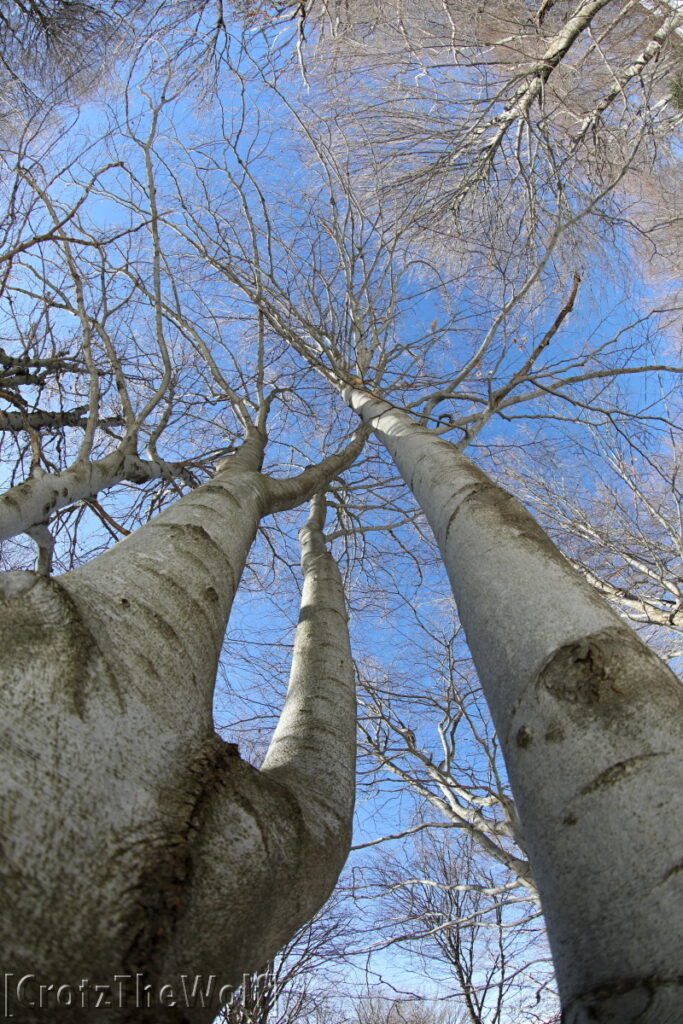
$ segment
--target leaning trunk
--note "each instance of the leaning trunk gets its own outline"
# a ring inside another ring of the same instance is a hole
[[[683,825],[683,688],[675,676],[571,567],[523,507],[448,443],[414,423],[409,416],[364,393],[349,389],[345,396],[391,454],[430,523],[442,553],[472,654],[496,724],[524,831],[525,842],[541,896],[567,1024],[629,1024],[670,1024],[681,1019],[683,944],[683,865],[680,836]]]
[[[203,1024],[215,1018],[220,986],[239,985],[242,973],[258,969],[316,910],[332,888],[348,848],[348,800],[341,816],[328,813],[324,830],[307,805],[306,751],[319,740],[290,713],[297,731],[276,770],[260,772],[241,760],[235,747],[221,740],[212,729],[212,698],[217,663],[231,602],[261,516],[299,503],[347,466],[361,446],[360,440],[342,456],[335,456],[289,480],[270,480],[256,470],[248,446],[213,481],[197,489],[134,534],[88,564],[55,580],[26,572],[0,575],[0,612],[3,632],[2,687],[0,694],[3,774],[0,934],[11,1003],[19,1020],[58,1019],[61,1006],[68,1021],[90,1021],[98,1008],[97,1020],[144,1020],[147,1006],[155,1022]],[[314,807],[335,801],[333,769],[314,786]],[[318,678],[317,686],[337,688],[348,712],[348,678]],[[346,747],[355,729],[348,713],[340,725]],[[337,781],[348,795],[347,766],[342,764]],[[99,1007],[94,985],[110,988]],[[307,614],[316,630],[315,608]],[[29,977],[17,997],[16,984]]]

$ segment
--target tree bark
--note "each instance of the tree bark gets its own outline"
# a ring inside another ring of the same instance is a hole
[[[137,483],[160,479],[175,479],[188,475],[184,464],[142,459],[135,455],[118,450],[100,459],[91,461],[78,461],[60,473],[36,472],[26,480],[8,490],[0,496],[0,541],[27,531],[35,525],[46,523],[54,512],[78,501],[96,497],[102,491],[126,480]]]
[[[574,570],[521,505],[451,445],[413,422],[407,414],[361,391],[346,388],[345,398],[388,449],[427,517],[442,552],[459,612],[502,745],[546,919],[567,1024],[672,1023],[681,1019],[683,943],[683,866],[680,835],[683,824],[683,689],[677,678]]]
[[[61,1011],[68,1021],[92,1020],[94,1002],[84,1009],[77,989],[82,980],[111,986],[112,1012],[97,1019],[123,1021],[145,1019],[145,997],[155,1000],[149,1016],[156,1022],[210,1022],[216,1016],[220,986],[240,984],[242,973],[257,970],[322,903],[333,886],[348,849],[350,800],[348,776],[353,715],[349,695],[350,662],[342,597],[326,554],[304,554],[306,589],[302,617],[310,655],[296,646],[304,677],[316,671],[317,708],[322,708],[326,689],[337,700],[339,749],[323,770],[321,740],[315,734],[324,713],[288,699],[286,741],[281,728],[267,770],[261,772],[241,760],[235,747],[219,739],[212,726],[212,699],[216,667],[232,599],[261,516],[304,500],[354,459],[363,444],[361,436],[344,451],[286,481],[261,475],[258,439],[250,439],[216,476],[101,556],[55,580],[19,571],[0,575],[0,618],[3,634],[1,705],[3,774],[0,936],[4,969],[18,978],[34,976],[24,993],[36,1002],[39,983],[72,986],[76,1002]],[[60,1019],[54,989],[48,1016],[24,1005],[14,1016],[22,1020]],[[335,634],[335,662],[315,660],[316,642],[323,646]],[[194,1007],[185,1006],[185,989],[203,990]],[[171,986],[161,1003],[157,995],[163,983]],[[328,584],[315,583],[321,565]],[[125,1009],[115,1002],[125,988]],[[314,686],[312,676],[295,690]]]
[[[320,834],[320,846],[329,845],[329,856],[338,864],[337,873],[341,870],[350,844],[355,788],[356,706],[354,669],[349,639],[343,585],[335,560],[326,549],[323,529],[325,514],[324,496],[320,493],[313,501],[309,517],[300,535],[304,584],[287,699],[261,769],[267,775],[282,782],[298,795],[310,823],[311,832]],[[337,840],[340,835],[346,837],[343,845]]]

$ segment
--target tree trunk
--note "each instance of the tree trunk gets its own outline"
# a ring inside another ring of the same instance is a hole
[[[139,1021],[149,1000],[155,1022],[210,1022],[216,1016],[220,986],[240,984],[242,974],[257,970],[322,903],[333,886],[349,847],[349,760],[355,737],[355,718],[349,693],[353,686],[342,594],[330,584],[321,614],[309,568],[302,615],[312,651],[335,635],[336,662],[315,663],[317,693],[330,692],[338,710],[335,725],[340,749],[322,770],[318,713],[288,702],[288,742],[278,742],[269,769],[259,773],[213,732],[212,701],[216,667],[232,599],[261,516],[300,503],[349,464],[361,448],[362,438],[345,451],[289,480],[271,480],[257,471],[259,453],[248,442],[217,476],[96,559],[56,580],[18,571],[0,575],[0,612],[3,634],[2,688],[0,693],[3,775],[0,933],[11,1004],[18,1020],[92,1020],[95,1004],[94,984],[109,985],[110,1014],[100,1011],[97,1020]],[[48,1010],[38,1007],[40,984],[55,986],[42,994]],[[27,974],[21,1007],[15,986]],[[317,555],[330,575],[329,556]]]
[[[502,746],[546,920],[567,1024],[674,1024],[682,1019],[683,903],[681,832],[683,825],[683,689],[678,679],[573,569],[523,507],[448,443],[414,423],[408,415],[363,392],[346,388],[345,398],[388,449],[427,517],[442,552],[459,611]]]
[[[348,633],[343,585],[336,562],[326,549],[323,529],[325,513],[324,497],[320,493],[314,500],[306,525],[300,532],[304,584],[287,699],[261,770],[266,775],[283,783],[297,794],[308,818],[311,834],[319,833],[319,846],[329,845],[329,857],[337,862],[336,873],[341,870],[350,844],[355,788],[355,753],[356,713],[355,678]],[[347,837],[342,849],[337,839],[340,835]]]

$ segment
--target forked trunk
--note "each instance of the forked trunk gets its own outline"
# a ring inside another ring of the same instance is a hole
[[[261,516],[299,503],[348,465],[361,443],[290,480],[274,481],[257,472],[247,454],[231,460],[222,472],[103,555],[55,580],[26,572],[0,575],[0,608],[3,642],[0,701],[2,777],[0,938],[10,1009],[17,1020],[209,1022],[216,1016],[221,986],[239,985],[242,973],[258,970],[329,895],[348,851],[353,790],[354,710],[353,679],[343,598],[330,557],[322,550],[303,559],[306,585],[302,615],[306,651],[298,638],[296,659],[303,677],[287,704],[286,738],[281,729],[266,771],[255,770],[213,731],[212,704],[216,667],[232,599]],[[319,732],[326,720],[337,745],[325,765]],[[333,659],[315,660],[317,644]]]

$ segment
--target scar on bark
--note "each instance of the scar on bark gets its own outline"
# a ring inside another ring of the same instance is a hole
[[[468,508],[472,508],[473,512],[491,513],[498,517],[503,527],[514,530],[516,542],[525,541],[536,549],[544,552],[554,563],[563,565],[572,576],[577,574],[567,560],[518,499],[488,478],[483,478],[468,485],[464,494],[459,500],[457,506],[450,516],[444,535],[443,545],[447,544],[451,529],[459,515]],[[592,588],[586,588],[586,597],[591,600]],[[602,600],[595,594],[594,601],[602,607]]]
[[[625,695],[619,684],[621,680],[621,669],[625,660],[624,647],[629,646],[627,637],[618,629],[607,629],[563,646],[556,650],[541,668],[537,677],[537,685],[561,700],[574,704],[586,706],[596,705],[608,698],[615,701]]]
[[[516,735],[516,742],[518,746],[524,749],[528,748],[531,744],[533,739],[531,731],[526,725],[522,725],[519,729]]]
[[[562,727],[559,722],[553,722],[548,727],[544,735],[544,738],[547,743],[553,743],[560,742],[564,739],[565,735],[564,729]]]
[[[577,795],[582,796],[610,786],[633,774],[646,762],[653,758],[669,755],[670,751],[662,751],[643,754],[616,763],[601,773],[589,783],[584,786]]]
[[[671,878],[676,876],[683,872],[683,860],[676,864],[671,867],[664,875],[658,884],[662,884],[666,882]]]
[[[623,996],[633,996],[640,990],[642,997],[642,1007],[636,1008],[629,1004],[629,1021],[639,1020],[651,1007],[659,991],[665,986],[683,987],[683,975],[668,977],[650,975],[642,977],[628,977],[605,983],[575,997],[569,1005],[564,1008],[563,1020],[592,1019],[597,1024],[601,1021],[614,1020],[614,1002]],[[576,1007],[580,1007],[584,1015],[579,1018],[570,1012]],[[634,1011],[638,1016],[633,1016]]]
[[[679,707],[683,705],[683,690],[674,674],[626,628],[615,626],[583,637],[557,649],[541,667],[536,676],[536,686],[562,702],[565,707],[597,711],[612,716],[628,709],[642,694],[641,680],[645,673],[661,693],[666,691]]]

